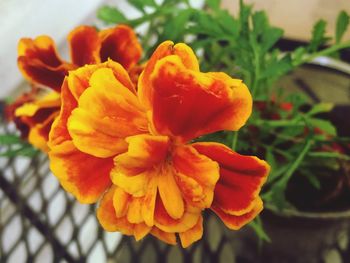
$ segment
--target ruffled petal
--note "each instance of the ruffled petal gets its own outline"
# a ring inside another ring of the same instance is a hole
[[[67,78],[62,85],[61,98],[61,109],[59,115],[56,119],[52,125],[49,135],[49,139],[48,144],[49,148],[52,148],[61,144],[66,141],[70,141],[71,138],[68,132],[67,126],[67,122],[70,115],[73,109],[77,107],[77,101],[72,94],[68,86]]]
[[[59,114],[58,109],[52,113],[41,123],[39,123],[30,128],[30,130],[28,136],[28,141],[35,147],[39,149],[44,152],[48,152],[49,150],[48,144],[47,144],[49,136],[49,133],[51,129],[53,123],[55,119],[58,115]]]
[[[194,226],[190,229],[184,232],[179,233],[180,241],[181,239],[181,244],[183,248],[186,248],[195,242],[201,239],[203,234],[203,218],[204,217],[200,216],[195,226]]]
[[[234,215],[227,213],[220,208],[219,206],[213,205],[212,210],[218,215],[228,228],[232,229],[233,230],[238,230],[245,225],[251,221],[262,211],[263,207],[263,203],[261,199],[260,198],[256,198],[252,205],[250,210],[243,214],[239,215]]]
[[[164,242],[171,245],[176,245],[176,237],[175,233],[169,233],[161,230],[155,227],[153,228],[152,229],[151,234],[159,239]]]
[[[142,211],[143,200],[141,197],[137,198],[135,198],[135,197],[131,199],[128,206],[127,219],[130,223],[137,224],[141,223],[144,221],[142,215],[141,211]]]
[[[146,190],[146,194],[143,199],[143,203],[141,213],[146,225],[151,226],[155,225],[154,224],[154,214],[156,202],[157,192],[157,179],[155,178],[151,178],[148,183],[147,186]]]
[[[119,155],[115,157],[115,167],[111,172],[111,178],[114,184],[121,188],[126,192],[134,197],[143,197],[142,202],[141,214],[146,224],[153,227],[154,221],[154,212],[159,180],[158,179],[159,174],[158,167],[166,158],[169,144],[169,139],[165,136],[155,136],[144,134],[129,137],[125,140],[129,143],[128,152]]]
[[[130,198],[131,196],[119,187],[111,186],[115,188],[115,190],[113,196],[113,204],[115,211],[116,218],[117,217],[123,217],[127,215]]]
[[[35,39],[24,38],[20,40],[18,47],[18,65],[21,72],[26,79],[31,82],[41,84],[50,87],[59,92],[64,78],[68,73],[68,71],[74,69],[75,66],[61,60],[57,54],[53,40],[47,36],[40,36]]]
[[[17,108],[14,113],[16,120],[16,125],[20,127],[27,126],[28,131],[27,138],[30,143],[37,148],[45,152],[49,151],[47,146],[48,138],[52,123],[59,113],[60,105],[60,94],[56,92],[51,92],[42,96],[39,92],[32,98],[30,102],[25,103]]]
[[[184,232],[190,229],[195,226],[198,221],[199,217],[201,217],[201,209],[199,209],[194,207],[186,206],[184,210],[183,214],[181,218],[175,219],[170,216],[163,203],[163,201],[159,196],[156,200],[156,204],[154,218],[154,222],[155,226],[165,232],[172,233]]]
[[[221,210],[225,213],[236,216],[240,216],[249,213],[257,204],[257,199],[259,199],[259,193],[264,182],[265,182],[270,169],[269,165],[265,162],[253,156],[245,156],[238,154],[222,144],[216,143],[196,143],[192,145],[200,153],[219,163],[220,167],[220,178],[215,188],[213,207],[222,209]]]
[[[51,170],[58,179],[67,192],[72,193],[81,203],[95,203],[109,186],[110,186],[111,182],[109,174],[114,164],[112,158],[98,158],[81,152],[73,145],[72,141],[67,141],[54,147],[49,151],[50,165]]]
[[[169,148],[170,142],[168,136],[155,136],[147,134],[141,134],[126,138],[126,142],[128,143],[128,153],[122,154],[115,158],[117,169],[126,174],[130,175],[134,175],[146,170],[153,168],[156,165],[163,162],[167,155]]]
[[[146,194],[148,185],[151,179],[156,179],[158,175],[157,171],[153,168],[164,161],[167,154],[169,143],[168,137],[164,136],[155,136],[144,134],[140,135],[132,136],[125,139],[128,143],[128,152],[119,155],[114,158],[115,166],[111,173],[111,178],[114,184],[122,188],[128,193],[138,197]]]
[[[51,67],[56,67],[60,66],[63,62],[58,56],[54,42],[49,36],[42,35],[34,39],[35,40],[28,38],[24,38],[20,39],[18,46],[18,57],[24,56],[32,60],[36,59],[40,61],[44,64]]]
[[[173,157],[172,157],[174,168],[176,172],[176,181],[182,193],[185,200],[190,204],[203,209],[210,207],[213,199],[215,186],[219,178],[219,166],[217,162],[213,161],[204,155],[198,153],[196,149],[189,145],[185,146],[181,146],[174,149]]]
[[[143,223],[134,224],[130,222],[126,216],[119,217],[116,213],[116,207],[115,209],[116,201],[116,196],[118,197],[120,192],[117,193],[119,188],[112,186],[106,193],[103,197],[97,210],[97,217],[100,223],[105,230],[113,232],[115,231],[119,231],[124,234],[129,235],[133,235],[136,240],[140,240],[151,231],[151,227],[149,227]],[[127,200],[121,199],[119,203],[126,201]],[[122,206],[128,207],[128,204],[122,204]]]
[[[80,26],[72,30],[68,36],[68,40],[70,48],[71,59],[74,65],[83,66],[87,64],[95,64],[100,62],[99,51],[100,51],[101,43],[98,32],[94,27],[88,26]]]
[[[167,56],[174,55],[178,56],[187,69],[190,69],[195,71],[199,71],[199,64],[195,55],[191,48],[184,44],[180,43],[175,45],[172,41],[165,41],[158,46],[147,63],[143,72],[140,76],[138,84],[138,95],[142,104],[146,106],[150,110],[152,106],[153,96],[153,89],[151,81],[151,74],[153,73],[156,63],[161,59]]]
[[[85,90],[80,97],[78,103],[78,107],[72,112],[67,124],[69,132],[75,145],[79,150],[97,157],[109,157],[126,151],[127,145],[124,139],[125,137],[146,132],[148,128],[147,118],[134,93],[126,87],[115,77],[119,73],[113,73],[112,69],[108,68],[102,68],[96,70],[91,76],[89,81],[90,87]]]
[[[164,165],[159,168],[158,181],[158,186],[159,196],[161,200],[168,215],[173,219],[179,219],[184,215],[185,206],[182,194],[175,180],[175,173],[171,165]]]
[[[90,79],[93,73],[102,68],[111,68],[115,77],[123,86],[127,88],[134,93],[136,93],[135,88],[129,77],[127,72],[123,68],[120,64],[115,62],[111,60],[107,60],[109,61],[103,63],[91,65],[87,65],[83,67],[81,67],[76,70],[70,72],[68,78],[67,78],[70,91],[77,101],[81,95],[90,85]],[[95,82],[94,81],[94,85],[98,85],[99,81]]]
[[[150,78],[150,84],[153,90],[151,115],[153,127],[156,133],[164,135],[180,137],[182,142],[190,140],[199,136],[221,130],[237,130],[244,125],[251,113],[252,105],[252,99],[248,89],[240,80],[236,80],[223,73],[202,73],[192,70],[188,70],[184,65],[178,56],[168,56],[158,61]]]
[[[121,64],[126,70],[130,70],[140,59],[142,54],[142,48],[140,44],[137,39],[135,32],[129,27],[125,25],[119,25],[114,28],[103,30],[98,34],[101,39],[101,43],[100,56],[102,61],[108,60],[109,58]]]
[[[24,57],[18,57],[18,66],[22,74],[29,82],[41,84],[48,87],[52,88],[54,90],[59,92],[63,81],[65,76],[68,74],[68,70],[75,68],[73,66],[65,65],[60,66],[56,68],[49,67],[40,61],[36,60],[32,60],[28,58]]]

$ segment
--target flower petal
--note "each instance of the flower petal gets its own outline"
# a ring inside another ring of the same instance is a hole
[[[176,237],[174,233],[168,233],[159,229],[155,227],[153,228],[152,229],[151,234],[164,242],[171,245],[176,245]]]
[[[53,123],[55,119],[58,115],[59,114],[58,109],[52,113],[42,122],[37,124],[30,128],[28,139],[29,143],[30,143],[35,147],[39,149],[44,152],[48,152],[49,148],[47,144],[49,136],[49,133],[51,129]]]
[[[131,176],[123,173],[118,170],[117,165],[116,166],[111,172],[111,177],[113,184],[114,184],[121,188],[127,193],[135,197],[140,197],[145,195],[146,193],[147,186],[149,179],[150,176],[148,172],[144,172],[136,175],[131,175]]]
[[[156,206],[154,212],[154,222],[155,226],[164,231],[169,233],[184,232],[192,228],[198,221],[198,219],[201,215],[201,209],[196,208],[188,206],[184,209],[184,212],[181,218],[177,219],[172,218],[168,213],[163,203],[161,198],[158,196],[156,200]]]
[[[110,171],[113,166],[113,162],[112,158],[105,158],[107,159],[97,158],[81,152],[75,147],[71,141],[67,141],[54,147],[49,151],[50,165],[51,170],[56,177],[57,177],[64,188],[75,196],[81,203],[93,203],[97,201],[111,183],[109,176]]]
[[[139,79],[138,88],[138,96],[143,105],[150,109],[152,104],[153,90],[150,77],[153,71],[158,60],[170,55],[177,55],[185,66],[189,69],[196,71],[199,71],[199,65],[195,55],[191,48],[184,44],[180,43],[175,45],[172,41],[165,41],[159,45],[152,55]]]
[[[73,69],[73,66],[65,65],[60,66],[56,68],[49,67],[40,61],[36,60],[32,60],[28,58],[24,57],[18,57],[18,66],[22,74],[29,82],[41,84],[48,87],[52,88],[54,90],[59,92],[63,81],[65,76],[68,74],[68,70]]]
[[[202,209],[210,207],[213,199],[215,186],[219,178],[219,165],[204,155],[198,153],[196,149],[189,145],[175,148],[174,153],[172,158],[174,167],[176,171],[176,176],[175,176],[177,183],[187,202]]]
[[[219,207],[217,206],[213,206],[212,209],[221,219],[225,224],[227,227],[233,230],[238,230],[245,225],[255,218],[262,210],[263,208],[263,203],[261,199],[257,198],[253,203],[253,205],[250,210],[243,214],[239,215],[232,215],[225,212]]]
[[[93,27],[89,26],[80,26],[71,31],[68,36],[68,40],[70,47],[70,52],[73,64],[80,66],[83,66],[87,64],[94,64],[100,62],[99,52],[101,45],[101,41],[98,34],[97,30]]]
[[[180,190],[175,180],[175,173],[171,165],[165,165],[160,168],[158,176],[158,187],[159,195],[166,211],[169,216],[174,219],[179,219],[183,216],[185,208],[184,201]]]
[[[143,202],[141,201],[143,201],[141,197],[135,197],[131,198],[129,203],[127,215],[127,220],[131,223],[138,224],[143,222],[143,220],[141,210]]]
[[[77,101],[81,95],[90,85],[90,79],[92,75],[96,71],[101,68],[108,68],[112,69],[113,73],[118,81],[124,86],[134,93],[136,93],[135,88],[132,83],[129,77],[127,72],[125,70],[120,64],[110,60],[106,62],[98,64],[88,65],[79,68],[73,71],[70,71],[67,79],[69,88],[72,94]],[[93,85],[98,85],[99,83],[97,80]]]
[[[73,109],[77,106],[77,102],[69,89],[67,80],[66,78],[62,85],[61,96],[61,109],[59,115],[53,123],[49,135],[49,140],[48,145],[50,149],[66,141],[70,141],[71,139],[67,129],[67,121]]]
[[[143,199],[143,203],[141,213],[146,225],[151,226],[155,225],[154,224],[154,214],[156,202],[157,190],[157,182],[156,178],[151,178],[147,185],[146,194]]]
[[[200,153],[219,163],[220,167],[220,178],[215,188],[213,206],[218,207],[227,214],[238,216],[243,215],[252,210],[255,205],[258,198],[261,187],[266,180],[268,174],[270,169],[269,165],[265,162],[253,156],[243,156],[233,151],[229,148],[219,143],[196,143],[192,145]]]
[[[128,208],[130,197],[130,195],[120,188],[118,187],[112,186],[116,188],[115,189],[113,197],[113,205],[115,210],[115,214],[118,218],[126,216],[127,212],[128,212]]]
[[[145,114],[135,95],[126,87],[116,79],[112,69],[106,68],[97,69],[92,75],[90,79],[90,87],[83,92],[78,101],[79,106],[73,110],[68,122],[68,129],[74,143],[79,150],[97,157],[110,157],[127,150],[127,144],[124,139],[125,137],[146,132],[148,124]]]
[[[33,39],[28,38],[24,38],[20,39],[18,46],[18,57],[24,56],[32,60],[36,59],[40,61],[44,64],[51,67],[55,67],[59,66],[64,62],[58,56],[54,42],[49,36],[43,35]]]
[[[143,223],[139,223],[141,224],[136,224],[134,225],[133,234],[135,238],[136,241],[138,241],[145,237],[151,230],[151,227],[150,227]]]
[[[101,42],[100,56],[102,61],[107,61],[109,58],[119,63],[127,70],[131,69],[140,59],[142,54],[142,48],[140,44],[137,39],[136,35],[133,30],[129,27],[125,25],[119,25],[113,28],[100,31],[99,36],[101,38]]]
[[[139,197],[146,195],[149,180],[153,179],[157,179],[158,174],[154,167],[165,160],[169,143],[168,137],[164,136],[155,136],[144,134],[142,135],[131,136],[126,139],[128,143],[128,152],[117,156],[114,158],[115,166],[111,173],[111,177],[114,184],[122,188],[131,195]]]
[[[97,217],[102,227],[107,231],[113,232],[115,231],[119,231],[127,235],[132,235],[133,231],[134,225],[127,221],[126,217],[117,218],[115,212],[115,210],[113,204],[113,197],[116,190],[116,187],[112,186],[104,195],[100,202],[99,206],[96,211]]]
[[[164,135],[182,137],[182,142],[188,141],[199,136],[221,130],[237,130],[244,125],[251,113],[252,105],[252,99],[248,89],[240,80],[233,79],[223,73],[202,73],[192,70],[187,69],[178,56],[168,56],[158,61],[150,78],[153,92],[153,97],[151,115],[153,127],[156,133]]]
[[[18,46],[18,66],[23,75],[28,81],[41,84],[52,88],[57,91],[59,91],[64,78],[68,71],[74,68],[74,65],[62,61],[57,54],[54,42],[49,36],[39,36],[33,40],[28,38],[21,39]]]
[[[179,233],[180,241],[181,239],[181,244],[183,248],[186,248],[195,242],[202,238],[203,232],[203,218],[204,217],[200,216],[195,226],[194,226],[190,229],[184,232]]]

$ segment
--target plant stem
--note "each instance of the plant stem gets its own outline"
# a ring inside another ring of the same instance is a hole
[[[251,46],[253,50],[255,67],[254,68],[254,78],[253,78],[251,91],[253,98],[255,97],[256,89],[257,88],[260,77],[260,56],[259,52],[257,48],[257,44],[256,43],[254,44],[251,43]],[[250,42],[252,42],[255,40],[250,39]]]
[[[284,175],[280,181],[287,182],[288,182],[289,178],[292,176],[295,171],[299,166],[308,152],[313,143],[313,141],[312,140],[308,140],[305,145],[303,149],[299,155],[286,172],[285,177]]]
[[[233,135],[232,144],[231,146],[232,150],[236,150],[235,149],[237,145],[238,135],[238,131],[235,131]]]
[[[350,47],[350,41],[349,41],[338,44],[336,44],[328,48],[324,49],[320,51],[310,55],[297,62],[294,66],[298,66],[305,63],[309,62],[320,56],[326,56],[331,54],[339,50]]]

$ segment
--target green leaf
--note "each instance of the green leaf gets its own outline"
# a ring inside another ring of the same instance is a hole
[[[269,200],[273,202],[277,207],[278,209],[282,209],[285,205],[287,203],[285,195],[285,191],[288,183],[291,177],[298,168],[309,151],[313,143],[313,141],[311,140],[307,140],[301,151],[296,155],[296,159],[289,165],[287,170],[281,178],[272,186],[270,191]]]
[[[249,33],[249,18],[251,14],[252,6],[244,4],[243,0],[240,0],[240,5],[239,20],[238,20],[240,23],[240,32],[243,36],[247,36]]]
[[[214,10],[218,10],[220,8],[221,0],[206,0],[206,4],[212,9]]]
[[[317,103],[319,104],[315,104],[307,114],[309,116],[315,115],[319,113],[329,112],[333,109],[334,105],[335,104],[329,103]]]
[[[39,153],[39,151],[31,146],[32,145],[27,145],[29,146],[25,146],[18,149],[10,149],[4,152],[0,153],[0,157],[12,157],[21,156],[32,157]]]
[[[270,147],[266,149],[266,160],[270,166],[272,171],[273,171],[277,168],[277,164],[273,153],[272,152],[272,147]]]
[[[336,152],[310,152],[309,151],[308,156],[312,157],[321,158],[333,158],[346,160],[350,160],[350,156]]]
[[[278,28],[271,27],[266,30],[265,30],[263,35],[262,38],[261,48],[263,52],[265,52],[267,51],[276,44],[277,41],[282,37],[284,32],[282,29]]]
[[[262,224],[260,217],[257,217],[257,218],[250,222],[249,225],[255,232],[260,240],[271,243],[271,240],[267,233],[265,231]]]
[[[305,170],[302,174],[306,177],[312,186],[319,190],[321,189],[321,184],[318,178],[315,174],[309,172],[305,172]]]
[[[263,33],[263,32],[268,25],[268,21],[267,16],[265,11],[257,11],[252,15],[253,27],[253,33],[257,34],[255,35],[257,36]]]
[[[106,23],[110,23],[114,24],[125,23],[127,22],[127,18],[117,9],[113,7],[107,6],[103,6],[97,10],[97,17]]]
[[[293,67],[291,59],[289,55],[286,55],[281,59],[272,63],[273,64],[268,65],[264,72],[262,73],[260,77],[263,78],[269,78],[273,77],[276,78],[284,74],[292,69],[293,69]]]
[[[349,23],[349,19],[350,19],[349,15],[344,11],[341,11],[338,16],[337,18],[336,27],[336,34],[335,39],[336,43],[339,43],[341,40],[348,27]]]
[[[154,0],[128,0],[128,4],[129,3],[137,9],[141,11],[142,12],[144,11],[146,6],[152,7],[156,7],[157,5]]]
[[[23,143],[23,141],[18,135],[14,135],[2,134],[4,135],[0,135],[0,145],[6,145],[19,144]]]
[[[207,33],[206,34],[211,36],[218,37],[225,36],[225,34],[222,29],[212,16],[204,12],[198,12],[197,10],[195,17],[198,23],[199,29],[200,27],[203,31],[203,33]]]
[[[233,38],[231,39],[236,39],[238,38],[239,30],[239,22],[232,16],[231,16],[227,10],[220,10],[219,14],[218,15],[217,22],[218,22],[225,33],[227,33],[229,37]]]
[[[178,15],[177,15],[164,26],[164,30],[160,38],[161,41],[167,40],[171,40],[175,42],[185,41],[183,40],[184,32],[185,30],[191,15],[192,15],[193,11],[189,9],[185,9],[185,10],[180,11]]]
[[[327,24],[325,20],[320,20],[313,26],[312,38],[309,45],[309,51],[314,52],[322,45],[329,39],[325,37],[325,32],[326,26]]]
[[[306,52],[306,48],[304,47],[299,47],[293,51],[292,54],[293,65],[297,65],[302,59]]]
[[[315,128],[318,128],[323,131],[328,135],[336,136],[337,135],[337,131],[333,124],[330,121],[316,118],[309,118],[307,122]]]

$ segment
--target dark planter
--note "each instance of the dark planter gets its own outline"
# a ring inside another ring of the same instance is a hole
[[[280,212],[275,209],[270,208],[266,208],[262,214],[264,229],[271,239],[271,243],[260,243],[256,235],[248,228],[242,230],[234,234],[233,238],[235,245],[235,251],[237,258],[237,262],[244,262],[295,263],[314,263],[325,262],[329,263],[346,262],[346,257],[349,261],[348,238],[350,226],[350,210],[332,213],[302,212],[295,210],[285,210]]]
[[[350,199],[344,197],[341,203],[338,199],[320,212],[313,210],[307,211],[308,204],[312,202],[311,197],[316,197],[301,184],[293,187],[293,196],[299,196],[298,207],[303,207],[303,211],[289,209],[280,211],[272,206],[267,205],[261,215],[264,228],[272,243],[261,243],[252,229],[246,228],[232,234],[232,238],[237,262],[300,263],[317,263],[322,262],[331,263],[350,262],[350,252],[348,244],[350,229]],[[282,79],[279,84],[284,89],[303,92],[309,96],[310,103],[329,102],[336,104],[334,110],[325,116],[331,120],[338,130],[338,134],[342,136],[350,136],[350,127],[348,119],[350,112],[350,65],[327,58],[318,58],[315,62],[301,67]],[[335,174],[334,178],[342,175]]]

